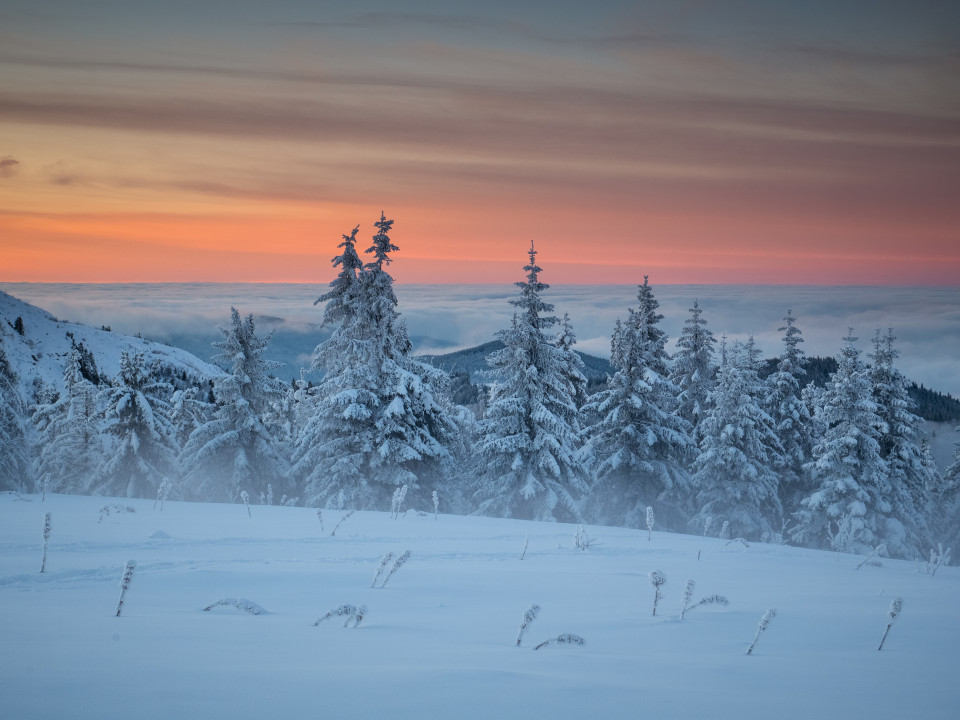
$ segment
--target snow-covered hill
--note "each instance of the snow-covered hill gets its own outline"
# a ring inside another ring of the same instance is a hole
[[[0,332],[7,357],[19,377],[25,399],[31,397],[33,380],[39,377],[57,389],[62,385],[65,361],[69,357],[72,346],[68,333],[72,334],[75,342],[84,345],[94,356],[98,370],[109,379],[119,374],[121,352],[143,352],[148,367],[154,363],[168,367],[178,375],[184,372],[192,379],[205,380],[222,374],[221,370],[181,349],[80,324],[60,321],[48,312],[0,291]],[[22,323],[23,335],[14,330],[18,317]]]
[[[941,567],[934,577],[912,562],[886,560],[856,569],[863,558],[794,548],[652,532],[590,526],[586,550],[574,547],[575,526],[410,512],[394,521],[387,512],[323,513],[322,524],[314,509],[243,505],[167,503],[161,512],[151,501],[68,496],[1,496],[0,507],[0,717],[5,718],[363,718],[737,718],[954,719],[960,706],[955,664],[960,640],[960,567]],[[383,554],[413,552],[384,588],[370,586]],[[360,627],[344,628],[340,617],[314,622],[344,603],[367,606]],[[692,601],[721,593],[730,605],[708,604],[679,617],[686,580],[696,580]],[[124,562],[139,561],[120,617],[115,617]],[[231,605],[202,609],[224,598],[246,599],[268,610],[252,616]],[[778,611],[750,657],[745,654],[763,615],[772,607]],[[881,652],[877,651],[894,597],[905,601]],[[40,574],[43,514],[53,513],[45,573]],[[656,569],[667,577],[655,617],[649,573]],[[516,646],[520,618],[534,602],[543,608]],[[587,644],[534,646],[564,633],[580,635]],[[116,502],[136,512],[100,512]]]

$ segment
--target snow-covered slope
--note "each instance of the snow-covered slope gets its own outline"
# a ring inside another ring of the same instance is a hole
[[[180,349],[79,324],[60,321],[47,312],[0,291],[0,333],[3,339],[3,347],[12,366],[18,374],[25,399],[31,396],[33,379],[39,377],[59,390],[63,381],[64,363],[69,356],[72,345],[67,333],[71,333],[77,343],[82,343],[93,353],[99,372],[111,379],[119,373],[120,355],[123,351],[144,353],[147,365],[158,363],[172,368],[179,374],[184,370],[189,377],[203,380],[222,374],[220,369]],[[18,317],[22,320],[24,332],[22,336],[13,329]]]
[[[343,513],[306,509],[239,505],[167,503],[161,512],[151,501],[68,496],[24,497],[1,494],[0,507],[0,718],[357,718],[691,718],[806,718],[935,719],[956,717],[960,699],[956,676],[960,628],[960,567],[943,567],[932,577],[912,562],[890,561],[855,569],[862,558],[793,548],[660,533],[587,526],[590,548],[574,548],[575,525],[410,513],[394,521],[388,513],[357,512],[330,535]],[[413,554],[384,587],[370,588],[381,556],[410,549]],[[728,597],[729,605],[706,605],[678,618],[686,580],[696,580],[693,602],[716,593]],[[360,627],[344,628],[340,617],[313,624],[331,610],[348,603],[368,608]],[[139,561],[120,617],[115,617],[124,562]],[[226,598],[246,599],[269,611],[256,616],[228,606],[202,609]],[[517,648],[517,633],[524,612],[534,602],[543,608]],[[877,651],[894,597],[905,600],[881,653]],[[43,513],[53,513],[45,573],[40,574]],[[778,612],[751,656],[744,654],[769,608]],[[655,569],[667,576],[656,617],[649,573]],[[533,646],[564,633],[578,634],[587,644]],[[118,502],[136,512],[113,512],[98,522],[101,507]]]

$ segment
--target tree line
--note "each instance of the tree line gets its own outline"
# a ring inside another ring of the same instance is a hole
[[[316,347],[309,370],[319,381],[287,384],[273,378],[264,354],[271,337],[257,335],[253,319],[234,310],[215,347],[226,372],[208,387],[148,366],[139,353],[124,353],[118,378],[99,378],[88,350],[75,342],[61,388],[40,388],[29,407],[21,398],[1,344],[0,477],[8,489],[25,486],[52,491],[152,498],[165,478],[174,498],[235,503],[243,491],[256,501],[349,509],[389,509],[399,489],[411,508],[430,508],[435,492],[447,512],[642,527],[651,507],[661,528],[685,532],[718,531],[738,537],[854,552],[884,550],[897,557],[919,557],[937,542],[955,543],[960,532],[960,457],[941,475],[930,455],[908,381],[897,369],[894,332],[875,332],[867,362],[850,330],[823,385],[808,381],[801,329],[790,310],[784,317],[781,354],[769,365],[752,339],[742,342],[715,337],[695,301],[671,356],[649,278],[638,286],[637,303],[616,323],[611,340],[611,374],[595,393],[589,391],[571,320],[554,314],[532,243],[509,326],[496,333],[500,346],[487,360],[495,380],[478,394],[465,382],[415,357],[387,269],[397,248],[390,239],[393,222],[381,214],[364,262],[357,249],[359,226],[343,237],[332,263],[338,274],[318,301],[331,335]]]

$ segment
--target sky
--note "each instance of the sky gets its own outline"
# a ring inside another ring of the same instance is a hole
[[[960,3],[815,0],[800,2],[677,0],[658,2],[470,2],[166,1],[2,0],[0,15],[0,280],[12,282],[312,282],[331,275],[330,260],[342,235],[359,225],[361,238],[370,238],[381,212],[396,221],[392,238],[400,248],[391,270],[399,283],[511,282],[532,239],[554,283],[656,283],[956,285],[960,270]]]

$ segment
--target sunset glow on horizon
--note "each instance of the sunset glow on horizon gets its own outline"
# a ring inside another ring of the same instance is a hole
[[[319,282],[331,277],[336,245],[358,224],[364,248],[382,211],[395,220],[393,276],[401,283],[491,283],[516,281],[532,239],[549,283],[655,283],[957,285],[960,267],[960,7],[843,2],[713,4],[697,2],[550,4],[405,3],[330,4],[311,2],[104,2],[91,5],[55,0],[42,4],[9,0],[0,13],[0,280],[12,282]]]

